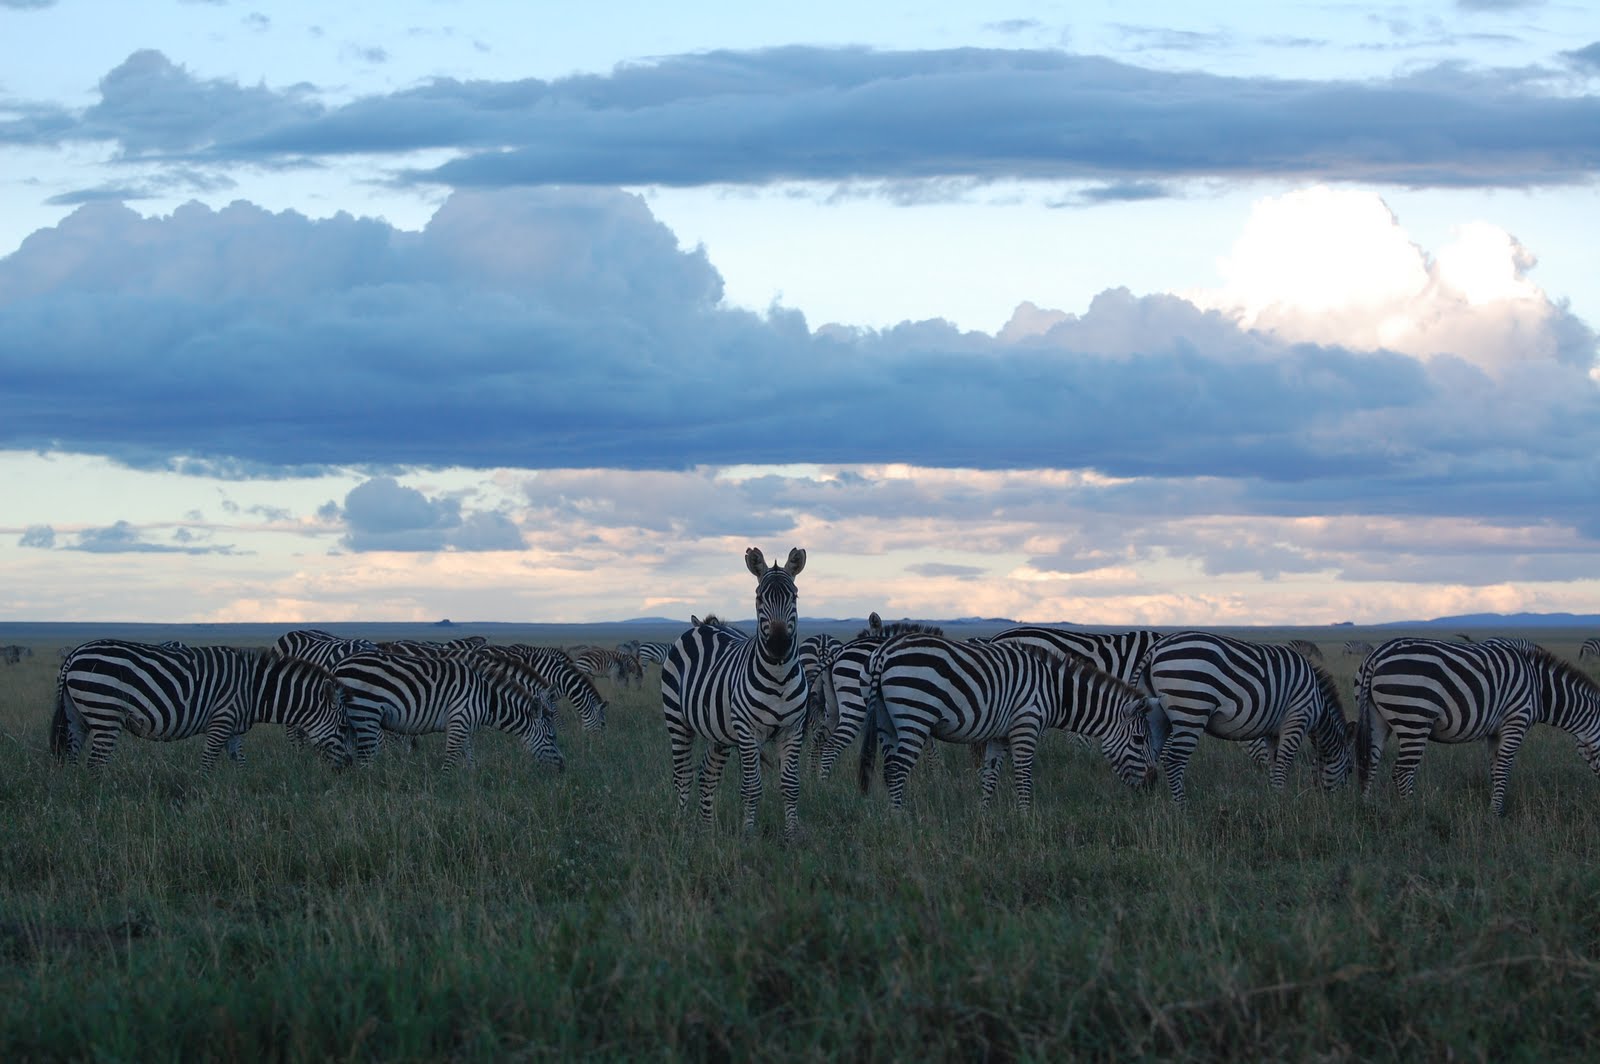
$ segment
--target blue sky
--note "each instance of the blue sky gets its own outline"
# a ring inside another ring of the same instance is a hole
[[[1481,1],[1406,5],[936,5],[911,8],[594,5],[417,2],[376,5],[0,2],[0,474],[0,618],[22,620],[588,620],[748,609],[743,547],[810,550],[802,611],[825,616],[998,616],[1104,624],[1318,624],[1494,610],[1595,610],[1600,456],[1600,250],[1585,219],[1600,218],[1600,19],[1578,5]]]

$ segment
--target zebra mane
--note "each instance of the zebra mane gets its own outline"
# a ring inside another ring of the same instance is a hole
[[[1337,684],[1330,673],[1319,663],[1306,659],[1312,670],[1314,678],[1327,705],[1343,719],[1344,715],[1344,708]]]
[[[1563,658],[1559,657],[1544,647],[1533,643],[1525,652],[1529,658],[1538,664],[1549,669],[1561,680],[1600,698],[1600,683],[1581,669]]]
[[[1125,699],[1142,699],[1147,697],[1147,693],[1131,683],[1112,673],[1106,671],[1087,659],[1074,655],[1060,656],[1035,645],[1024,642],[1021,645],[1055,663],[1060,664],[1065,675],[1069,676],[1079,673],[1090,673],[1092,678],[1098,677]]]

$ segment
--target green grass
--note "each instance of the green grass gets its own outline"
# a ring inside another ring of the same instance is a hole
[[[758,833],[740,837],[734,767],[724,777],[712,830],[675,817],[665,736],[654,691],[615,693],[606,732],[584,735],[568,711],[561,737],[567,772],[545,771],[504,735],[481,734],[475,770],[445,777],[440,736],[360,770],[336,774],[268,728],[247,737],[248,762],[199,778],[200,743],[156,744],[125,736],[102,778],[51,761],[44,743],[56,661],[53,646],[0,676],[0,1059],[691,1059],[1442,1058],[1547,1059],[1600,1053],[1591,1017],[1600,987],[1600,785],[1559,732],[1537,730],[1518,760],[1505,819],[1490,817],[1484,749],[1430,747],[1412,801],[1321,793],[1304,763],[1283,795],[1271,793],[1241,747],[1204,739],[1190,770],[1190,808],[1120,786],[1098,756],[1052,735],[1040,750],[1033,811],[1014,810],[1008,778],[987,814],[976,810],[978,782],[963,751],[947,750],[915,770],[903,814],[855,790],[853,757],[830,782],[804,781],[801,840],[784,845],[776,781],[769,773]],[[1319,632],[1343,689],[1354,666]],[[1546,644],[1570,657],[1584,632]]]

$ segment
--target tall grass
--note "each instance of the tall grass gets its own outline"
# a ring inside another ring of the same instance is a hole
[[[1484,749],[1430,747],[1413,800],[1321,793],[1307,764],[1275,795],[1240,746],[1204,739],[1191,767],[1190,808],[1119,785],[1098,755],[1050,735],[1038,756],[1034,810],[1019,814],[1004,780],[993,809],[978,813],[978,780],[963,752],[946,749],[913,772],[904,812],[856,792],[853,761],[825,784],[806,776],[800,841],[783,845],[776,780],[769,775],[757,834],[739,835],[736,782],[724,779],[713,829],[675,816],[666,739],[654,690],[614,692],[607,731],[589,736],[568,716],[561,734],[566,773],[541,769],[507,736],[480,735],[476,769],[443,775],[441,737],[412,752],[390,748],[368,769],[335,773],[265,728],[246,738],[247,762],[199,778],[200,743],[156,744],[126,736],[100,779],[50,760],[43,731],[54,689],[53,652],[0,673],[0,1058],[133,1059],[879,1058],[1347,1058],[1592,1056],[1600,1047],[1591,1019],[1600,977],[1600,785],[1558,732],[1536,730],[1517,762],[1506,819],[1491,818]],[[1352,668],[1323,643],[1345,687]]]

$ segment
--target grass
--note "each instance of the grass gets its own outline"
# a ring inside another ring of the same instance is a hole
[[[902,815],[855,790],[853,759],[829,782],[804,781],[801,840],[783,845],[776,781],[769,774],[758,833],[741,838],[732,765],[710,831],[674,815],[666,740],[653,690],[614,692],[607,731],[586,736],[568,713],[561,737],[567,772],[542,770],[507,736],[480,735],[475,770],[442,775],[442,738],[384,756],[368,769],[335,774],[267,728],[250,733],[245,763],[199,778],[200,743],[156,744],[125,736],[102,778],[51,761],[43,739],[57,659],[45,649],[0,673],[0,1051],[3,1059],[729,1059],[1400,1058],[1592,1058],[1600,1044],[1590,1019],[1600,984],[1600,785],[1561,734],[1537,729],[1518,760],[1505,819],[1490,817],[1484,749],[1430,747],[1413,800],[1320,793],[1306,763],[1276,795],[1239,746],[1205,739],[1190,769],[1190,808],[1120,786],[1097,755],[1051,735],[1040,750],[1032,812],[1011,807],[1008,778],[987,814],[976,810],[978,781],[963,753],[949,750],[915,769]],[[1323,639],[1343,689],[1354,667]],[[1571,656],[1583,632],[1548,646]]]

